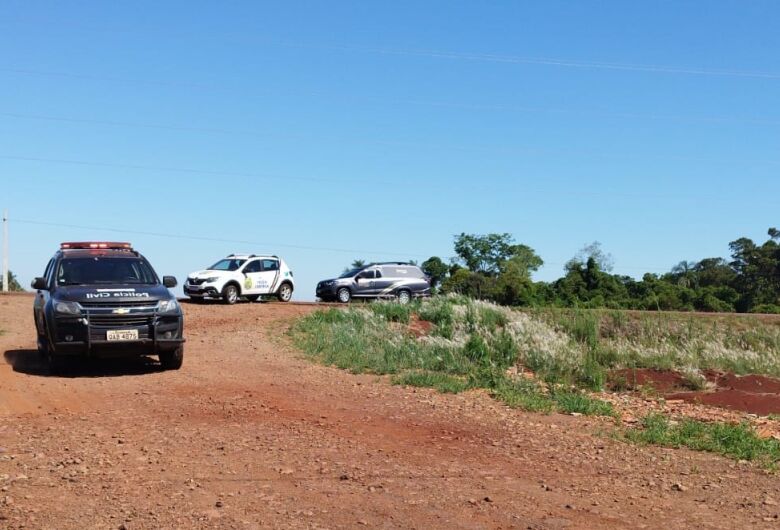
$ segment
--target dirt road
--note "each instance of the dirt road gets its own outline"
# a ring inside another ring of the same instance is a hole
[[[621,444],[604,434],[612,428],[608,421],[558,415],[547,416],[513,411],[476,392],[453,396],[392,386],[378,377],[354,375],[310,363],[290,347],[283,332],[295,317],[314,309],[309,306],[259,304],[186,306],[186,362],[180,371],[161,373],[153,362],[101,363],[81,366],[66,377],[43,376],[37,363],[29,296],[0,296],[0,348],[6,361],[0,367],[0,528],[183,528],[693,528],[779,527],[780,479],[749,465],[702,453]]]

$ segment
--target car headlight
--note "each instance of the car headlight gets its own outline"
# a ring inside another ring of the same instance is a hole
[[[60,302],[56,302],[54,306],[55,312],[64,315],[81,316],[81,310],[79,304],[75,302],[62,301]]]
[[[327,285],[326,286],[334,284],[334,281],[332,280],[327,281],[323,282],[323,285]]]
[[[174,298],[169,300],[164,300],[160,301],[158,307],[158,311],[162,313],[171,313],[177,311],[178,307],[178,303]]]
[[[205,283],[211,283],[215,282],[219,280],[219,277],[215,277],[217,276],[213,277],[209,277],[205,279]]]

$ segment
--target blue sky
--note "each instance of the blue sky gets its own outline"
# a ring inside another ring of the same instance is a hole
[[[535,277],[551,281],[581,246],[597,239],[615,257],[615,272],[633,275],[667,270],[680,260],[727,255],[729,241],[745,235],[763,242],[768,226],[779,226],[780,184],[780,5],[773,1],[723,2],[279,2],[4,2],[0,8],[0,208],[10,209],[11,267],[25,284],[41,271],[61,240],[128,239],[151,260],[159,274],[175,274],[179,279],[231,252],[272,252],[284,256],[296,273],[299,299],[312,299],[315,281],[335,275],[354,258],[373,260],[451,257],[454,233],[508,232],[535,249],[548,264]],[[246,241],[254,244],[155,236],[151,233]]]

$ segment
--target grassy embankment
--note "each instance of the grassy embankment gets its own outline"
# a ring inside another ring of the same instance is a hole
[[[607,383],[608,371],[619,368],[649,368],[676,369],[685,375],[693,389],[703,385],[702,369],[719,369],[742,373],[780,374],[780,323],[764,323],[755,318],[734,316],[711,319],[695,315],[552,309],[517,311],[459,297],[438,297],[404,306],[392,302],[374,303],[355,308],[318,311],[299,320],[290,332],[297,346],[323,363],[358,373],[390,374],[395,384],[430,387],[450,394],[480,387],[510,406],[538,412],[561,412],[608,416],[616,415],[610,404],[590,397],[584,390],[602,390]],[[679,424],[655,416],[644,419],[643,428],[626,432],[626,440],[703,449],[741,458],[777,461],[780,457],[780,443],[758,439],[749,427],[691,422]],[[418,338],[410,331],[409,324],[416,319],[432,323],[428,333]]]

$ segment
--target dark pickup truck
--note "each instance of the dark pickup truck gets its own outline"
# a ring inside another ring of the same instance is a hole
[[[183,315],[178,302],[169,289],[176,286],[176,278],[166,275],[161,281],[147,260],[128,243],[100,242],[80,242],[76,243],[63,243],[49,262],[42,277],[35,278],[31,286],[37,291],[34,304],[34,314],[39,352],[52,369],[59,368],[63,360],[69,356],[106,357],[157,355],[164,369],[179,369],[183,361]]]

